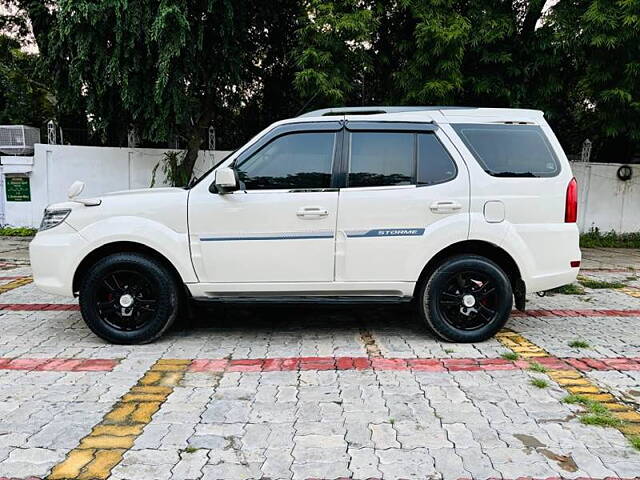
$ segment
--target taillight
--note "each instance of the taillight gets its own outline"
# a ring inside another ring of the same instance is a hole
[[[576,179],[572,178],[568,185],[566,193],[565,216],[565,223],[573,223],[577,222],[578,193],[578,188]]]

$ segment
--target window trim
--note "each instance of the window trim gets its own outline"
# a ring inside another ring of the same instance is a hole
[[[434,132],[438,130],[438,126],[432,123],[420,122],[405,122],[383,121],[374,122],[370,121],[351,121],[345,120],[345,126],[346,130],[359,132],[364,131],[376,131],[399,132],[415,133]]]
[[[428,187],[445,183],[455,180],[458,176],[460,170],[454,158],[440,139],[437,134],[438,127],[432,124],[424,123],[395,122],[399,128],[388,128],[389,124],[394,122],[354,122],[345,124],[341,162],[341,168],[339,180],[340,189],[346,188],[350,189],[363,188],[402,188],[413,187],[417,188]],[[349,186],[348,182],[351,150],[352,134],[363,132],[390,133],[408,133],[413,135],[413,174],[411,183],[402,185],[354,186]],[[418,135],[433,135],[440,144],[449,157],[455,169],[454,175],[448,179],[440,182],[432,183],[418,183]],[[352,128],[355,123],[363,125],[357,125],[356,128]],[[426,128],[419,128],[422,126]]]
[[[279,126],[268,132],[243,153],[233,160],[230,167],[235,169],[238,163],[248,159],[262,150],[281,137],[304,133],[334,133],[335,137],[333,149],[332,165],[331,170],[330,186],[325,188],[306,188],[284,189],[245,189],[244,192],[283,193],[298,193],[313,192],[336,191],[336,172],[339,168],[343,138],[343,122],[339,121],[329,121],[325,122],[306,122],[287,124]]]

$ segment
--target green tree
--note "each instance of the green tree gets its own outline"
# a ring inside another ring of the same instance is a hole
[[[579,82],[581,101],[576,104],[578,108],[577,121],[582,123],[594,142],[596,156],[599,160],[615,162],[626,161],[635,153],[640,153],[640,0],[593,0],[588,2],[579,2],[583,12],[578,19],[577,37],[575,41],[579,50],[580,65],[582,73]]]
[[[271,3],[245,0],[201,0],[186,2],[179,0],[142,0],[135,2],[120,0],[59,0],[55,28],[50,38],[49,64],[53,70],[58,64],[67,60],[68,67],[57,79],[63,87],[67,81],[72,88],[65,89],[60,98],[65,105],[77,107],[79,102],[86,102],[86,109],[95,131],[113,135],[105,140],[109,143],[122,143],[129,129],[134,128],[142,140],[149,142],[166,142],[178,136],[187,147],[182,164],[188,173],[192,171],[199,150],[203,145],[206,130],[212,123],[233,117],[263,91],[265,78],[278,79],[286,52],[270,46],[282,39],[273,37],[273,26],[276,21],[280,23],[279,34],[292,35],[282,24],[294,25],[299,13],[292,1],[284,11],[293,17],[293,22],[280,18],[282,10],[274,9]]]
[[[338,0],[334,1],[306,0],[302,25],[299,31],[299,44],[296,53],[299,70],[295,77],[295,85],[305,98],[323,105],[331,104],[336,105],[348,103],[354,93],[356,97],[366,88],[365,80],[371,68],[371,39],[377,23],[374,17],[374,13],[368,4],[359,0]]]
[[[309,22],[300,32],[301,69],[296,78],[296,85],[304,96],[322,95],[321,103],[455,105],[536,108],[543,109],[554,126],[561,125],[561,138],[574,147],[580,141],[566,133],[575,131],[575,105],[580,100],[577,95],[579,65],[575,45],[565,40],[579,17],[580,4],[561,2],[558,8],[562,22],[557,20],[557,8],[544,10],[545,0],[521,0],[488,2],[461,0],[341,0],[330,2],[310,2]],[[350,28],[336,28],[344,24]],[[573,24],[565,22],[572,18]]]
[[[53,98],[37,66],[37,55],[26,53],[20,50],[20,43],[15,39],[0,35],[0,124],[25,124],[39,127],[53,115]]]

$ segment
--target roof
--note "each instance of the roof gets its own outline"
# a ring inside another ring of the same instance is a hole
[[[305,113],[295,118],[307,118],[312,117],[329,120],[334,116],[348,115],[357,117],[372,117],[371,120],[416,121],[432,121],[436,123],[492,122],[512,122],[539,123],[543,122],[543,111],[527,109],[471,107],[457,106],[370,106],[356,107],[338,107],[316,110]],[[365,120],[365,118],[360,118],[357,120]]]
[[[474,108],[468,107],[442,106],[364,106],[362,107],[337,107],[315,110],[300,115],[300,117],[317,117],[322,116],[345,115],[349,114],[354,115],[380,114],[389,113],[399,113],[406,112],[427,111],[448,110],[457,109],[468,110]]]

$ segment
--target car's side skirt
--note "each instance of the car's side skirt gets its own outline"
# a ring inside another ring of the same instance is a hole
[[[380,295],[364,296],[263,296],[265,295],[257,296],[234,295],[232,296],[221,296],[197,297],[193,298],[194,301],[204,303],[255,304],[360,304],[390,304],[407,303],[411,301],[413,297],[384,296]]]
[[[243,298],[308,298],[321,300],[325,298],[346,298],[352,301],[376,300],[376,298],[412,298],[416,282],[279,282],[273,283],[190,283],[186,284],[191,296],[198,299]],[[361,298],[365,300],[356,300]]]

